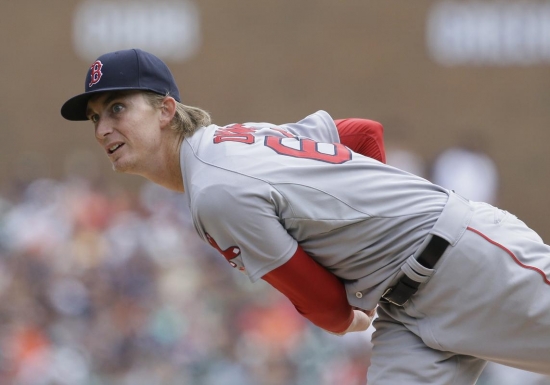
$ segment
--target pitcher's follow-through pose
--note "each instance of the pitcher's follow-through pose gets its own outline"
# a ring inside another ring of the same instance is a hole
[[[92,121],[96,137],[116,171],[140,175],[158,184],[187,195],[196,229],[201,238],[220,251],[232,267],[248,275],[252,282],[262,278],[286,296],[303,316],[319,327],[336,334],[367,330],[377,308],[371,365],[368,371],[368,384],[474,384],[488,360],[537,373],[550,374],[550,249],[535,232],[512,214],[485,203],[474,202],[419,177],[386,165],[381,124],[365,119],[334,120],[327,112],[319,111],[291,124],[247,123],[218,126],[211,123],[209,114],[201,109],[182,104],[179,92],[169,68],[155,55],[136,49],[103,54],[89,67],[85,82],[85,92],[66,101],[60,112],[68,120]]]

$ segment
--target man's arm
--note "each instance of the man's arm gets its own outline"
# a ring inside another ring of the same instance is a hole
[[[349,148],[353,151],[375,159],[383,163],[386,163],[386,158],[383,139],[383,126],[379,123],[371,120],[354,118],[335,120],[336,125],[341,143]]]
[[[296,252],[286,263],[266,274],[262,278],[287,297],[301,314],[319,327],[335,334],[344,334],[349,332],[366,330],[372,321],[373,312],[368,313],[353,309],[348,303],[345,289],[343,284],[338,278],[316,262],[299,246]]]

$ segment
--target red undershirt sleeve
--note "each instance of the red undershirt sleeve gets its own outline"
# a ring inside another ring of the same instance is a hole
[[[341,143],[349,148],[353,151],[375,159],[386,164],[386,158],[383,139],[383,127],[379,122],[365,119],[351,118],[345,119],[335,120]]]
[[[342,333],[349,327],[353,320],[353,311],[348,302],[344,285],[338,278],[316,262],[299,246],[297,250],[288,262],[266,274],[262,278],[287,297],[292,303],[300,314],[322,329],[335,333]]]

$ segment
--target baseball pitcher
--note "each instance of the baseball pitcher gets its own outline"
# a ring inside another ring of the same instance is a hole
[[[263,122],[236,123],[223,126],[213,125],[207,112],[183,104],[176,84],[166,64],[152,54],[137,49],[105,53],[89,66],[85,81],[85,92],[69,99],[60,110],[63,117],[76,121],[92,121],[97,139],[116,171],[140,175],[167,188],[186,194],[197,234],[220,252],[232,268],[247,275],[251,281],[265,280],[291,300],[298,312],[319,327],[336,334],[366,331],[377,308],[371,367],[368,371],[368,384],[474,384],[488,361],[550,375],[550,249],[534,231],[512,214],[485,203],[474,202],[419,177],[386,165],[381,124],[365,119],[336,120],[325,111],[317,111],[296,123],[274,124]]]

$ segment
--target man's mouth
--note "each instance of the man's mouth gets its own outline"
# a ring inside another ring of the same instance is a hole
[[[120,144],[116,144],[108,148],[108,154],[110,155],[112,154],[124,145],[124,143],[118,143]]]

